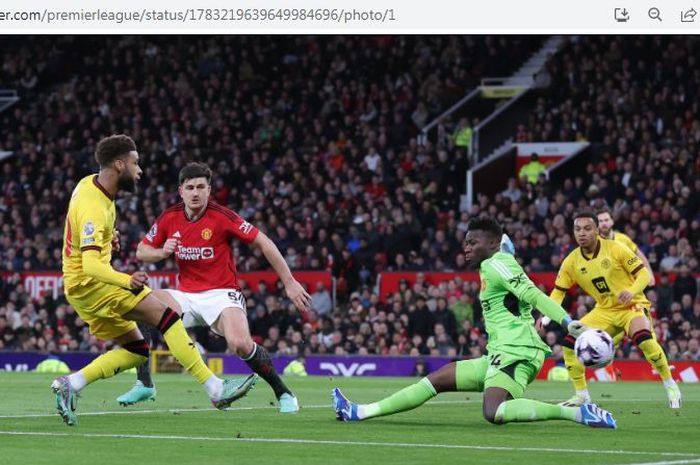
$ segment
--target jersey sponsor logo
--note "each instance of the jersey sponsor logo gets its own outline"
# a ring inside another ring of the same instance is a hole
[[[213,259],[215,255],[213,247],[187,247],[179,246],[176,250],[175,254],[177,259],[182,260],[188,261],[205,260]]]
[[[211,229],[207,228],[206,228],[201,231],[201,236],[204,240],[208,240],[211,239],[212,235],[212,233]]]
[[[611,292],[609,286],[604,277],[598,277],[593,279],[592,278],[592,283],[598,291],[602,294],[608,293]]]
[[[173,235],[172,237],[175,238],[181,238],[181,233],[178,231],[176,231]]]
[[[244,222],[239,226],[239,230],[240,230],[245,234],[249,234],[253,227],[252,224],[246,221],[242,221]]]
[[[81,239],[81,247],[91,245],[96,243],[96,239],[93,237],[89,237]]]
[[[158,231],[157,224],[154,224],[149,231],[146,236],[147,239],[152,242],[157,234]]]
[[[88,236],[90,236],[94,234],[95,230],[94,226],[92,222],[88,221],[84,226],[83,231],[83,235]]]
[[[627,264],[631,266],[639,260],[639,257],[635,256],[631,258],[627,261]]]
[[[521,274],[510,279],[509,278],[509,283],[515,287],[517,287],[521,285],[526,282],[526,278],[524,274],[521,273]]]

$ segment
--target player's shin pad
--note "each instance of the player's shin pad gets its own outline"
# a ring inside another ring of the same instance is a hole
[[[638,345],[648,362],[653,365],[656,370],[664,381],[670,379],[671,379],[671,373],[667,358],[663,349],[656,340],[650,338],[638,343]]]
[[[147,356],[129,351],[123,348],[119,348],[106,352],[98,357],[85,367],[81,371],[87,382],[89,384],[98,379],[109,378],[121,372],[137,366],[143,363],[147,360]]]
[[[418,382],[406,387],[390,396],[375,403],[365,405],[361,407],[363,419],[379,416],[389,415],[413,409],[423,404],[433,397],[437,394],[433,386],[427,378],[423,378]]]
[[[205,364],[200,354],[192,341],[188,335],[180,318],[177,313],[168,308],[164,314],[158,326],[171,352],[182,366],[201,384],[214,375]]]
[[[574,350],[567,347],[563,347],[562,350],[566,366],[575,388],[577,391],[586,389],[587,385],[585,378],[585,368],[576,356]]]
[[[554,419],[561,419],[575,421],[576,417],[576,408],[566,407],[546,403],[534,400],[521,398],[507,401],[500,404],[495,415],[496,423],[525,422],[540,421]]]

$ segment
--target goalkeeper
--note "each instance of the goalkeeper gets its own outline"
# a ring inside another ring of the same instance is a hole
[[[568,407],[522,398],[527,385],[533,381],[551,350],[540,338],[534,328],[534,322],[531,312],[534,307],[564,327],[574,338],[586,329],[580,322],[572,320],[563,309],[535,286],[512,256],[512,244],[503,235],[501,226],[492,218],[475,218],[470,221],[463,248],[466,262],[479,270],[481,285],[480,297],[487,331],[489,335],[488,355],[476,359],[453,362],[417,382],[380,401],[363,405],[350,402],[336,387],[332,393],[337,420],[355,421],[407,411],[420,406],[439,393],[456,391],[483,392],[483,414],[485,419],[494,424],[548,420],[567,420],[594,427],[615,428],[616,424],[611,414],[593,404],[585,404],[578,407]]]

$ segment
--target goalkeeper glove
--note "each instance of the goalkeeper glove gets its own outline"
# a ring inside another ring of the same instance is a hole
[[[514,255],[515,251],[514,245],[511,240],[507,234],[503,234],[502,237],[500,245],[500,251],[503,252],[513,255]]]
[[[565,325],[570,336],[577,338],[584,332],[589,329],[586,325],[582,323],[578,320],[573,320],[567,316],[562,322],[563,327]]]

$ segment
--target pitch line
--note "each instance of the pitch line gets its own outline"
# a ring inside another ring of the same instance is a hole
[[[697,458],[700,454],[694,453],[646,451],[611,450],[577,449],[525,447],[489,446],[452,444],[407,443],[321,440],[282,438],[246,438],[164,435],[111,434],[107,433],[75,433],[0,431],[0,435],[13,436],[32,436],[92,438],[132,439],[161,440],[194,441],[235,442],[290,444],[345,446],[439,449],[474,450],[480,450],[546,453],[589,453],[619,455],[685,456]],[[695,463],[700,463],[700,459],[665,462],[654,462],[640,465],[652,465]]]
[[[77,416],[127,415],[149,414],[156,413],[177,413],[217,411],[217,409],[204,407],[205,408],[173,409],[160,409],[120,410],[84,412],[79,411]],[[57,416],[57,413],[39,413],[35,414],[0,415],[0,419],[44,418]],[[476,399],[472,400],[460,400],[450,401],[430,400],[426,405],[445,405],[482,403],[482,399]],[[226,411],[245,411],[271,409],[278,409],[274,406],[252,406],[250,407],[231,407]],[[662,400],[638,399],[619,399],[611,401],[617,403],[660,402]],[[301,409],[332,409],[331,403],[323,405],[302,405]],[[544,402],[558,402],[562,399],[545,399]]]
[[[681,460],[669,461],[647,462],[643,463],[625,464],[623,465],[677,465],[692,464],[696,464],[700,463],[700,459],[692,459],[688,460]]]

